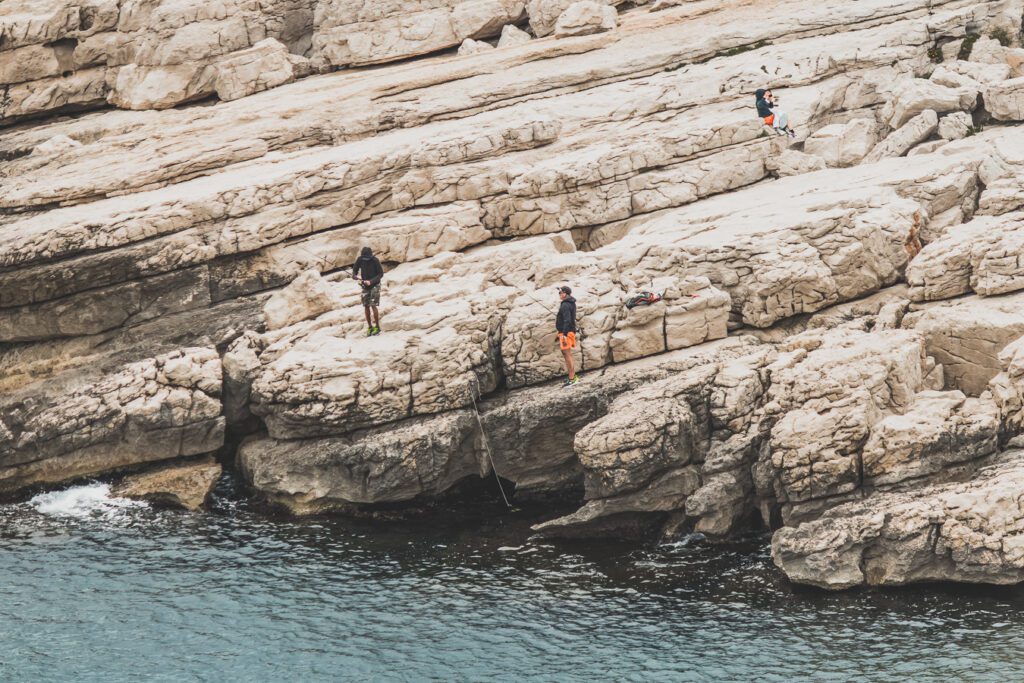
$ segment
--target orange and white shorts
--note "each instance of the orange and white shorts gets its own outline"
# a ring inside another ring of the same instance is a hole
[[[561,350],[570,350],[576,348],[576,337],[575,332],[571,331],[565,334],[559,333],[558,336],[559,345]]]

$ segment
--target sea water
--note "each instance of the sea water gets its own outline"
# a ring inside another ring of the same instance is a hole
[[[771,565],[766,536],[756,536],[720,547],[691,536],[670,544],[540,542],[528,529],[543,513],[504,513],[499,501],[478,503],[413,521],[362,522],[340,519],[294,520],[253,511],[225,477],[209,512],[194,514],[155,510],[147,505],[113,498],[104,484],[75,487],[0,508],[0,681],[522,681],[560,681],[1023,680],[1024,672],[1024,590],[949,586],[833,594],[791,587]]]

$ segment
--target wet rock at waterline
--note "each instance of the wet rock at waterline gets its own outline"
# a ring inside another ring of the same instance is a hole
[[[201,509],[210,495],[222,472],[222,467],[210,457],[195,461],[191,461],[162,466],[142,473],[128,475],[111,488],[111,492],[113,496],[142,500],[161,506],[177,508],[193,511]]]

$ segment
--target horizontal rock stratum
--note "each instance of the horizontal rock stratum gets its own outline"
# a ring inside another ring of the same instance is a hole
[[[791,580],[828,588],[944,580],[1014,584],[1021,576],[1019,435],[1024,426],[1024,52],[1019,42],[1024,4],[1016,1],[571,2],[562,0],[119,2],[103,0],[14,1],[0,15],[0,492],[9,496],[82,478],[153,467],[124,486],[195,508],[217,478],[210,454],[233,466],[259,499],[298,514],[418,510],[499,476],[516,500],[577,505],[536,525],[543,537],[700,533],[714,540],[762,526],[772,531],[774,561]],[[555,288],[569,284],[579,305],[581,383],[564,389],[554,326]],[[348,270],[364,245],[384,262],[380,335],[367,338],[358,289]],[[768,129],[754,113],[753,92],[771,86],[797,131],[794,140]],[[639,291],[657,291],[661,301],[629,310],[624,303]]]

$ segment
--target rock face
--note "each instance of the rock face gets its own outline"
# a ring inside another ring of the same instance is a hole
[[[614,7],[592,0],[581,0],[570,5],[560,14],[556,23],[554,32],[556,36],[561,37],[579,36],[608,31],[615,28],[617,24],[617,13]]]
[[[828,166],[849,166],[860,162],[874,147],[878,140],[876,131],[877,125],[873,119],[859,118],[844,124],[835,124],[823,127],[813,132],[805,142],[804,149],[807,153],[821,157]]]
[[[1018,504],[1024,473],[1024,452],[1014,451],[1005,453],[998,462],[980,470],[970,482],[931,487],[908,493],[883,494],[871,499],[832,508],[818,520],[777,532],[772,543],[773,560],[793,581],[831,589],[868,585],[900,585],[923,581],[957,581],[973,583],[1010,584],[1024,580],[1024,558],[1021,515]]]
[[[195,511],[202,508],[223,472],[221,466],[211,458],[198,461],[160,467],[144,473],[129,475],[112,487],[112,494],[116,496],[144,500],[160,506],[179,508],[191,511]]]
[[[17,0],[0,24],[0,404],[0,490],[6,493],[237,448],[234,464],[256,496],[296,513],[364,513],[410,505],[423,510],[497,474],[518,499],[576,501],[579,509],[537,525],[546,536],[672,534],[690,528],[716,540],[760,524],[801,541],[776,556],[795,581],[852,586],[848,558],[803,561],[820,550],[831,559],[834,524],[882,504],[1003,486],[1005,447],[1022,429],[1019,214],[1024,210],[1024,135],[1016,125],[1017,49],[979,41],[967,62],[968,31],[1020,33],[1021,10],[1004,2],[798,0],[777,13],[742,2],[572,2],[564,0],[278,0],[217,3],[60,1],[42,5]],[[366,337],[359,291],[346,270],[365,245],[384,262],[380,336]],[[557,287],[571,285],[578,306],[580,383],[567,388],[553,321]],[[802,136],[797,141],[766,135],[750,96],[769,80]],[[970,577],[957,563],[932,563],[868,583]],[[1004,577],[1000,555],[973,555],[971,576]],[[629,297],[647,291],[661,295],[656,304],[626,308]],[[870,548],[895,534],[884,522]]]
[[[121,371],[51,399],[37,394],[7,403],[0,424],[0,492],[11,492],[37,485],[71,480],[136,464],[210,452],[222,446],[224,426],[220,403],[221,377],[220,360],[213,348],[189,348],[126,366]]]

